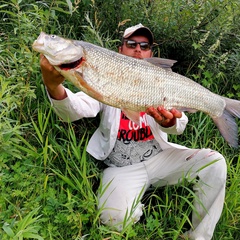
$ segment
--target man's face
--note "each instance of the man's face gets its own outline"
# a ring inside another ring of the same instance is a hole
[[[127,47],[127,45],[126,41],[124,41],[123,45],[119,47],[119,53],[135,58],[143,59],[144,58],[148,58],[152,57],[152,53],[151,49],[145,50],[141,49],[140,44],[137,44],[135,48]],[[132,40],[139,43],[143,42],[148,43],[149,41],[147,37],[143,36],[132,36],[125,40],[131,40]]]

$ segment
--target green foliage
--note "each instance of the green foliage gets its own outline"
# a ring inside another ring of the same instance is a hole
[[[147,192],[144,197],[145,208],[143,219],[133,227],[127,227],[120,234],[100,224],[97,206],[97,191],[100,181],[102,165],[90,157],[85,151],[89,136],[95,129],[97,122],[84,119],[72,124],[61,122],[51,109],[41,78],[38,54],[32,51],[31,45],[41,31],[57,34],[72,38],[85,40],[111,49],[116,50],[123,31],[126,27],[140,22],[153,29],[156,44],[155,55],[179,60],[174,70],[190,77],[219,94],[239,98],[240,87],[239,22],[240,9],[238,0],[206,1],[142,0],[126,1],[112,0],[108,1],[94,0],[62,0],[58,1],[46,0],[42,1],[22,0],[3,0],[0,4],[0,189],[0,239],[137,239],[177,239],[190,225],[190,213],[194,208],[191,202],[194,196],[190,185],[169,187]],[[185,133],[180,136],[170,136],[171,140],[190,147],[208,147],[216,149],[226,156],[228,167],[228,179],[226,201],[223,213],[213,239],[238,239],[240,210],[239,186],[240,180],[239,152],[230,149],[224,141],[210,119],[203,112],[189,115],[190,121]],[[70,84],[66,83],[69,88],[76,90]]]
[[[29,213],[22,219],[17,222],[13,221],[11,222],[13,223],[9,224],[6,221],[4,224],[2,228],[8,237],[6,238],[4,236],[3,240],[5,239],[20,240],[27,239],[31,238],[32,239],[44,240],[43,239],[38,233],[40,227],[36,224],[38,220],[41,216],[34,217],[34,216],[37,212],[40,209],[35,209]]]
[[[8,158],[13,156],[17,157],[19,153],[18,151],[14,149],[13,151],[12,146],[15,142],[16,145],[19,141],[15,136],[16,134],[20,134],[20,127],[15,120],[10,119],[9,117],[10,113],[14,111],[16,108],[15,100],[14,97],[11,97],[11,92],[14,90],[15,86],[11,86],[9,81],[3,78],[1,78],[0,87],[1,85],[1,90],[2,90],[0,94],[1,95],[0,106],[0,153],[1,151],[0,160],[1,158],[0,165],[0,169],[1,169],[5,166],[6,168],[5,162],[7,162]]]

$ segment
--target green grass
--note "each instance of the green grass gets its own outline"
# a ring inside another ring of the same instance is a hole
[[[190,214],[193,209],[192,202],[194,195],[191,188],[191,184],[172,186],[149,191],[144,195],[143,202],[145,203],[144,214],[139,223],[132,227],[128,227],[120,234],[99,223],[99,212],[97,208],[97,191],[100,181],[102,166],[100,162],[91,158],[86,152],[86,146],[89,136],[88,132],[83,131],[81,122],[77,125],[67,124],[57,120],[55,115],[52,111],[48,111],[38,108],[38,121],[32,122],[32,128],[28,126],[29,138],[24,138],[17,133],[16,138],[23,143],[19,145],[14,144],[16,150],[21,152],[20,160],[9,159],[1,169],[0,184],[1,188],[0,205],[0,214],[1,224],[0,235],[2,239],[21,239],[20,237],[35,235],[37,239],[62,239],[79,239],[83,236],[89,234],[85,239],[177,239],[190,225]],[[240,172],[239,156],[233,150],[230,154],[228,148],[225,144],[222,152],[227,154],[228,176],[226,199],[223,213],[215,232],[214,239],[236,239],[239,231],[240,202],[239,197]],[[221,141],[217,138],[212,138],[213,146]],[[29,143],[29,139],[35,143],[34,147]],[[202,115],[203,121],[206,121],[206,117]]]
[[[36,239],[59,240],[73,239],[77,240],[84,239],[120,240],[121,239],[146,240],[159,239],[176,239],[191,226],[190,220],[194,195],[191,183],[149,190],[143,197],[144,213],[139,222],[133,226],[128,226],[120,233],[112,230],[100,223],[97,202],[98,188],[101,182],[102,163],[94,159],[86,153],[87,142],[97,125],[99,119],[85,119],[70,124],[61,122],[50,107],[41,78],[38,55],[31,50],[31,45],[41,30],[66,36],[80,38],[116,50],[119,31],[117,19],[121,21],[120,27],[129,21],[125,16],[129,16],[130,10],[137,4],[139,11],[130,12],[137,23],[146,20],[153,28],[165,43],[170,52],[180,54],[186,50],[190,55],[176,68],[193,76],[198,81],[203,78],[203,84],[230,97],[239,96],[239,42],[235,44],[239,36],[239,9],[238,1],[208,1],[202,5],[190,5],[182,8],[183,1],[151,1],[148,6],[144,1],[135,2],[124,1],[120,13],[118,2],[112,1],[118,6],[116,11],[113,4],[100,3],[100,1],[80,1],[71,8],[70,1],[22,1],[13,0],[0,2],[0,176],[0,240]],[[189,124],[183,135],[170,137],[171,141],[193,148],[209,147],[220,152],[226,157],[228,172],[225,203],[223,212],[214,234],[213,240],[224,240],[239,239],[240,223],[240,161],[239,150],[229,148],[210,118],[203,113],[189,114]],[[219,39],[222,45],[213,52],[209,52],[210,47]],[[201,39],[208,29],[210,34],[204,45],[198,45]],[[230,58],[223,64],[221,58],[225,50]],[[165,45],[160,45],[158,50],[166,53]],[[113,14],[111,19],[105,19],[106,12]],[[192,61],[190,57],[202,59],[199,63]],[[65,83],[71,90],[76,91],[69,83]],[[222,78],[217,77],[216,71],[220,71]],[[84,16],[87,11],[89,18],[78,17]],[[161,19],[157,16],[161,8]],[[111,11],[104,11],[108,6]],[[171,18],[167,17],[170,11]],[[110,29],[114,23],[115,28]],[[199,24],[204,28],[199,28]],[[180,21],[176,22],[177,17]]]

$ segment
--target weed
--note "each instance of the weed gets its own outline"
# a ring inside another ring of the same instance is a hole
[[[239,98],[239,59],[239,19],[239,0],[181,1],[168,0],[160,1],[124,1],[114,0],[108,1],[94,0],[74,1],[62,0],[58,1],[4,0],[0,3],[0,192],[0,239],[77,239],[117,239],[176,239],[191,226],[191,213],[194,209],[192,202],[194,194],[190,185],[166,187],[148,191],[142,199],[145,205],[143,217],[133,226],[126,226],[123,232],[116,232],[100,223],[97,207],[97,190],[100,184],[102,164],[87,154],[86,147],[90,136],[98,124],[98,120],[84,119],[74,123],[63,123],[52,110],[41,77],[38,56],[30,47],[41,31],[58,34],[71,38],[82,39],[115,50],[126,27],[140,22],[153,30],[156,44],[154,51],[156,55],[179,60],[173,70],[191,77],[218,94]],[[169,136],[171,141],[193,148],[207,147],[218,150],[226,157],[228,168],[228,177],[224,210],[212,240],[239,238],[240,199],[239,194],[240,175],[239,152],[228,147],[208,116],[200,112],[189,115],[189,123],[184,134],[177,136]],[[70,83],[64,84],[73,91],[77,91]]]

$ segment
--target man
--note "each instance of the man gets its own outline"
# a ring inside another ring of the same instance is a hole
[[[106,168],[103,172],[102,185],[99,191],[99,208],[101,212],[101,221],[105,224],[117,228],[119,231],[129,224],[137,222],[142,214],[143,205],[141,199],[146,190],[151,186],[161,187],[160,186],[176,184],[185,178],[191,181],[196,179],[194,189],[197,199],[193,202],[198,213],[194,211],[192,215],[192,229],[184,235],[190,239],[207,240],[211,239],[216,225],[220,217],[223,207],[225,193],[226,173],[226,165],[224,157],[219,153],[209,149],[191,149],[172,143],[168,143],[167,134],[181,134],[184,130],[188,120],[185,114],[175,109],[168,110],[161,106],[157,108],[149,107],[145,113],[140,113],[140,124],[138,125],[127,118],[121,110],[101,103],[81,92],[73,93],[62,85],[64,79],[48,62],[45,57],[41,56],[41,68],[44,82],[51,102],[57,114],[65,121],[74,121],[86,117],[94,117],[101,111],[101,120],[99,126],[88,143],[87,151],[95,158],[105,162]],[[122,44],[119,48],[119,53],[132,57],[142,59],[152,57],[153,34],[148,28],[139,24],[125,30],[123,35]]]

